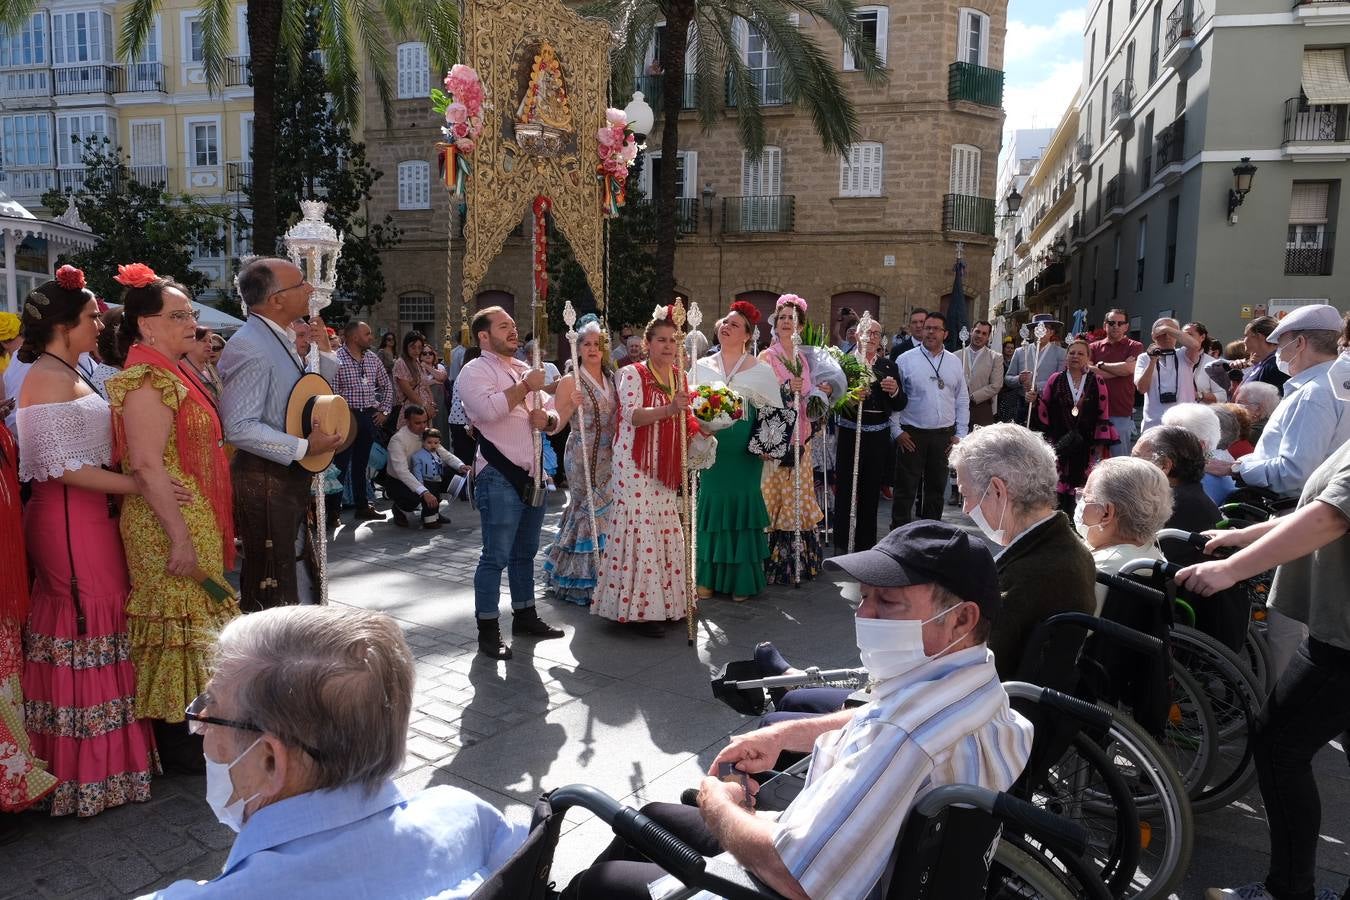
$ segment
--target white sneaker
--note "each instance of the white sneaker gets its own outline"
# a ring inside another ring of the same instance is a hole
[[[1276,900],[1266,889],[1263,883],[1255,882],[1235,888],[1209,888],[1205,894],[1206,900]]]

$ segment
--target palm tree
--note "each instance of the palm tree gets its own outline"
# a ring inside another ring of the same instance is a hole
[[[309,23],[317,23],[319,47],[325,58],[326,90],[332,97],[336,115],[346,123],[358,120],[361,94],[360,52],[367,54],[387,121],[392,100],[388,33],[415,35],[428,44],[433,65],[443,72],[455,59],[458,36],[458,4],[433,0],[246,0],[254,110],[253,197],[274,197],[275,113],[276,65],[283,59],[298,69]],[[233,0],[200,0],[205,73],[210,90],[218,93],[224,84],[234,6]],[[129,58],[141,49],[149,37],[161,0],[131,0],[120,32],[119,56]],[[277,227],[274,205],[265,201],[254,207],[253,244],[264,252],[276,245]],[[42,0],[0,0],[0,25],[11,30],[27,20]]]
[[[662,74],[661,107],[664,111],[661,141],[663,160],[675,160],[679,145],[679,110],[683,107],[687,55],[691,39],[696,111],[705,131],[719,121],[724,107],[734,102],[741,143],[753,158],[759,158],[765,145],[761,104],[762,88],[741,53],[747,28],[754,27],[781,66],[784,96],[809,115],[826,151],[844,156],[858,137],[858,122],[853,103],[845,90],[831,58],[812,35],[798,27],[799,17],[811,17],[828,25],[845,43],[869,86],[882,84],[887,79],[873,45],[856,25],[854,0],[601,0],[584,11],[608,19],[620,44],[612,55],[613,81],[617,97],[628,97],[632,81],[659,24],[664,20],[659,49]],[[658,217],[656,301],[668,303],[675,293],[674,261],[677,241],[676,164],[662,164],[654,193],[657,208],[673,211]]]

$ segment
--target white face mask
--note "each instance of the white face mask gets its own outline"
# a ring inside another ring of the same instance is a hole
[[[206,771],[206,800],[219,821],[236,833],[240,831],[243,824],[246,805],[258,796],[257,792],[248,798],[229,803],[229,799],[234,792],[234,787],[229,771],[262,740],[260,736],[228,764],[214,761],[208,756],[204,756]]]
[[[980,529],[991,541],[1000,546],[1005,546],[1006,531],[1002,528],[1006,513],[1007,499],[1005,495],[998,526],[991,526],[983,512],[981,506],[992,485],[991,481],[969,514],[971,518]]]
[[[936,658],[965,637],[957,638],[932,657],[927,656],[924,651],[922,630],[924,625],[943,617],[957,607],[953,606],[924,621],[883,619],[855,617],[856,638],[862,662],[872,678],[879,681],[904,675]]]
[[[1088,540],[1091,528],[1096,527],[1101,524],[1100,522],[1095,525],[1089,525],[1084,522],[1083,517],[1083,510],[1087,504],[1080,502],[1075,505],[1073,517],[1073,523],[1076,531],[1085,541]]]
[[[1291,369],[1292,359],[1288,360],[1285,359],[1282,352],[1284,348],[1276,349],[1276,366],[1281,373],[1287,376],[1292,375]],[[1294,345],[1297,339],[1284,346],[1287,347]]]

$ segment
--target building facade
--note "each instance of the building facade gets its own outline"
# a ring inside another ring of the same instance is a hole
[[[995,172],[1003,120],[1001,71],[1006,0],[928,3],[921,12],[899,4],[859,6],[859,25],[872,35],[890,76],[887,85],[869,88],[828,29],[802,17],[798,27],[815,31],[835,61],[857,107],[861,137],[844,160],[823,151],[809,119],[786,95],[781,67],[752,24],[745,27],[741,54],[756,75],[766,134],[766,149],[756,160],[740,148],[734,109],[728,109],[711,129],[702,129],[692,108],[680,110],[677,289],[711,313],[742,297],[767,310],[780,293],[796,292],[810,300],[812,322],[833,322],[841,306],[870,311],[895,328],[912,307],[939,307],[950,293],[958,242],[965,246],[967,303],[971,312],[985,313],[993,242]],[[447,269],[448,193],[436,183],[435,145],[440,133],[424,97],[439,77],[429,70],[425,46],[407,41],[397,46],[399,95],[388,128],[376,98],[367,98],[365,138],[372,164],[387,174],[375,185],[370,211],[376,221],[388,212],[404,232],[402,243],[384,254],[387,297],[371,318],[381,329],[443,332],[448,295],[452,325],[459,323],[458,241],[453,242]],[[528,222],[508,242],[481,285],[473,308],[495,303],[524,310],[529,294]],[[657,109],[657,122],[638,181],[649,196],[653,175],[665,161],[659,143],[662,110]],[[653,46],[637,84],[649,101],[662,95]],[[691,78],[686,106],[693,106]]]
[[[1217,11],[1206,7],[1207,0],[1095,0],[1085,27],[1084,77],[1078,105],[1079,129],[1074,159],[1076,228],[1070,231],[1074,307],[1085,308],[1094,323],[1113,305],[1130,311],[1132,332],[1145,335],[1160,314],[1203,321],[1217,337],[1234,338],[1252,315],[1284,312],[1305,301],[1347,305],[1350,260],[1335,258],[1336,223],[1350,212],[1350,200],[1342,189],[1350,153],[1347,119],[1350,103],[1346,50],[1350,43],[1350,1],[1331,0],[1225,0]],[[1234,169],[1254,164],[1249,193],[1241,194]]]
[[[159,5],[146,46],[133,60],[119,57],[116,46],[128,4],[90,0],[55,0],[44,4],[22,26],[10,32],[0,31],[0,189],[31,210],[45,216],[40,197],[49,190],[77,191],[84,183],[85,171],[79,142],[90,137],[105,136],[123,151],[133,178],[146,183],[164,183],[169,190],[235,208],[247,206],[245,191],[250,168],[253,116],[244,3],[237,4],[230,28],[235,53],[228,60],[223,91],[214,95],[208,91],[203,63],[203,22],[195,0],[167,0]],[[225,249],[197,259],[193,265],[222,284],[230,271],[229,258],[247,252],[246,243],[222,220]],[[37,259],[41,248],[28,248]]]
[[[1016,129],[1001,152],[996,184],[995,200],[997,204],[995,242],[991,264],[991,276],[989,294],[991,315],[1010,313],[1017,304],[1012,301],[1020,296],[1016,277],[1017,259],[1015,251],[1022,238],[1019,211],[1010,209],[1007,198],[1016,193],[1015,204],[1020,204],[1023,190],[1053,133],[1054,128]]]

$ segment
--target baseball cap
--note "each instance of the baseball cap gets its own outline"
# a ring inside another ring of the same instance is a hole
[[[934,520],[918,520],[894,529],[871,549],[824,560],[824,569],[842,571],[861,583],[881,587],[937,584],[963,600],[977,603],[984,618],[994,620],[1002,607],[994,557],[984,544],[959,527]]]
[[[1318,330],[1340,332],[1344,326],[1343,316],[1335,307],[1325,304],[1313,304],[1300,307],[1287,314],[1280,323],[1266,339],[1268,343],[1276,344],[1281,336],[1293,332]]]

